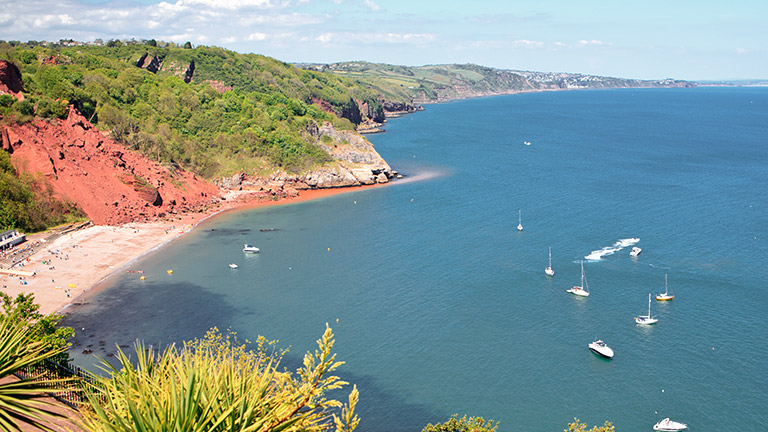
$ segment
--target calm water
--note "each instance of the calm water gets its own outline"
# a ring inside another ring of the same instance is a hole
[[[382,155],[408,178],[389,186],[334,196],[321,200],[225,214],[207,222],[188,235],[131,266],[147,271],[147,281],[122,272],[87,306],[72,310],[68,323],[81,329],[73,355],[84,365],[93,361],[80,353],[87,344],[101,354],[139,338],[159,345],[202,336],[208,327],[231,328],[244,338],[260,334],[291,347],[290,364],[314,347],[327,321],[335,329],[338,358],[347,362],[339,374],[360,388],[361,431],[418,431],[429,422],[444,421],[455,412],[499,420],[503,431],[561,431],[574,416],[594,425],[611,419],[620,431],[645,431],[664,416],[688,423],[691,431],[757,431],[768,426],[768,331],[768,265],[768,88],[695,89],[585,91],[514,95],[427,106],[427,111],[388,122],[387,133],[369,137]],[[676,300],[651,305],[660,322],[645,329],[634,324],[633,317],[647,311],[648,292],[663,292],[665,273]],[[589,254],[603,257],[584,264],[592,296],[584,300],[564,292],[580,279],[579,261]],[[605,340],[617,352],[612,362],[595,357],[586,347],[595,337]],[[637,260],[616,243],[636,237],[643,252]],[[544,275],[548,246],[552,246],[554,279]],[[246,241],[260,247],[263,253],[246,257],[240,250]],[[517,232],[518,210],[522,210],[523,232]]]

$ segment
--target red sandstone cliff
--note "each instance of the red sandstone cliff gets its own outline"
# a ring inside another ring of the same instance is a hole
[[[220,189],[211,183],[181,169],[172,169],[151,161],[113,141],[96,129],[71,107],[68,118],[60,121],[38,121],[20,126],[2,126],[3,147],[11,153],[11,161],[18,172],[44,175],[57,194],[67,200],[76,202],[95,224],[117,224],[169,216],[177,213],[200,210],[207,205],[219,200]]]

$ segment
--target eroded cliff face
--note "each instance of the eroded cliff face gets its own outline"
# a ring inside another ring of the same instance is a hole
[[[349,187],[386,183],[398,175],[378,153],[370,142],[357,132],[336,130],[331,123],[325,123],[321,126],[311,125],[307,132],[315,140],[317,145],[327,152],[335,161],[300,174],[293,174],[278,170],[265,177],[258,176],[250,173],[240,173],[216,181],[217,184],[226,189],[263,190],[275,195],[287,193],[294,189],[315,189]]]
[[[148,160],[139,154],[127,149],[97,130],[72,107],[66,120],[46,122],[41,120],[20,126],[3,126],[3,145],[11,154],[11,161],[18,172],[45,177],[59,197],[76,202],[95,224],[111,225],[171,216],[177,213],[202,210],[206,206],[219,200],[221,190],[213,184],[183,170],[170,168]]]

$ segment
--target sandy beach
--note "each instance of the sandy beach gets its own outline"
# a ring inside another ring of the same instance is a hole
[[[120,226],[90,226],[65,235],[47,244],[39,251],[29,257],[22,267],[17,266],[13,269],[35,274],[25,277],[0,275],[0,283],[4,292],[14,297],[21,293],[33,293],[42,314],[65,312],[67,306],[77,301],[78,297],[92,290],[94,286],[116,272],[130,270],[130,263],[147,253],[154,250],[190,231],[203,220],[226,211],[266,205],[279,205],[314,199],[341,193],[353,192],[380,185],[358,187],[299,191],[298,195],[278,198],[245,192],[231,192],[221,204],[205,212],[184,214],[172,221],[163,221],[125,224]]]

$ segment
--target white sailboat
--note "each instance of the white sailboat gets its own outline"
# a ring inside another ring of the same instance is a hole
[[[649,293],[648,308],[648,315],[642,315],[635,317],[635,323],[643,325],[649,325],[656,324],[659,320],[655,317],[651,317],[651,293]]]
[[[566,291],[578,296],[587,297],[590,295],[586,279],[583,265],[583,261],[581,261],[581,286],[574,286],[570,289]]]
[[[656,298],[657,301],[670,301],[674,299],[675,295],[668,292],[667,274],[665,274],[665,292],[660,294],[657,294],[655,298]]]
[[[548,267],[545,268],[545,274],[549,276],[554,276],[555,273],[553,269],[552,270],[551,257],[551,247],[549,247],[549,263]]]
[[[522,231],[523,229],[523,227],[521,223],[521,210],[519,210],[519,223],[517,227],[518,231]]]

